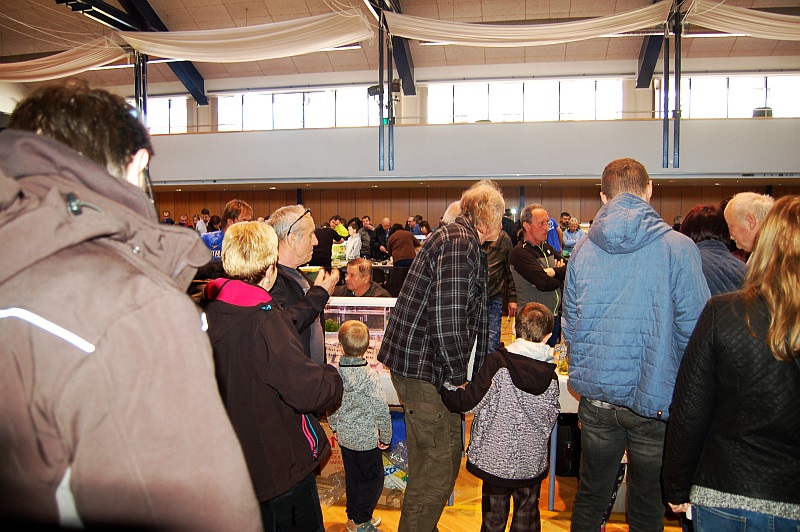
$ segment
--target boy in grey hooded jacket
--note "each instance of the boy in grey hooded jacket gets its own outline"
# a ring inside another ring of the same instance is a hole
[[[552,312],[541,303],[528,303],[516,314],[516,333],[519,337],[507,347],[490,354],[474,378],[464,389],[440,389],[444,404],[453,412],[474,411],[466,469],[482,480],[482,531],[505,531],[512,495],[515,508],[510,531],[540,531],[539,498],[540,486],[548,471],[547,454],[548,441],[560,409],[558,400],[559,388],[551,350],[546,343],[552,332],[554,319]]]
[[[338,338],[345,354],[339,361],[339,371],[344,384],[344,392],[341,405],[327,417],[331,430],[336,432],[341,449],[346,478],[346,510],[349,520],[346,527],[350,531],[374,531],[380,523],[380,518],[371,516],[381,494],[384,480],[382,452],[390,446],[392,435],[391,417],[378,374],[370,368],[363,356],[370,345],[369,328],[358,320],[348,320],[339,328]]]

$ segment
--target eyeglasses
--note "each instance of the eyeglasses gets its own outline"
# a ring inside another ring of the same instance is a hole
[[[290,225],[288,230],[286,234],[287,236],[291,233],[294,226],[302,219],[307,215],[311,213],[310,209],[306,209],[304,213],[299,217]]]

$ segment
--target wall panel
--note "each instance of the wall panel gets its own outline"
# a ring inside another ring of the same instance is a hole
[[[448,194],[447,189],[437,188],[428,189],[428,197],[427,220],[431,228],[435,229],[439,225],[439,220],[449,205],[453,201]]]
[[[355,191],[354,189],[341,189],[337,191],[338,201],[337,211],[333,214],[338,214],[347,221],[354,217],[359,216],[358,211],[356,208]]]
[[[417,213],[411,213],[410,202],[412,191],[411,189],[393,189],[391,192],[391,203],[389,216],[393,224],[395,223],[399,223],[404,226],[409,215],[413,215]]]
[[[392,220],[391,216],[392,202],[391,189],[385,188],[372,189],[373,193],[373,206],[372,215],[376,226],[382,223],[383,218],[387,217]]]
[[[374,225],[380,224],[380,220],[376,221],[374,213],[373,189],[369,188],[361,188],[354,191],[355,215],[359,217],[359,219],[365,215],[369,215]]]
[[[588,223],[595,218],[596,215],[602,206],[602,201],[599,195],[600,193],[600,187],[583,187],[580,189],[581,201],[579,221],[582,223]]]
[[[393,223],[404,224],[409,215],[421,214],[435,228],[448,205],[460,199],[463,189],[459,187],[427,188],[384,188],[325,190],[304,189],[304,205],[311,210],[317,224],[326,223],[333,214],[339,214],[347,219],[357,216],[370,215],[377,226],[387,215]],[[245,200],[253,206],[255,216],[265,216],[281,206],[296,204],[296,190],[273,191],[230,190],[223,192],[160,192],[156,194],[156,205],[159,215],[166,208],[176,221],[182,212],[190,216],[205,206],[214,214],[221,215],[225,202],[235,197]],[[524,187],[524,204],[540,203],[544,205],[550,216],[557,218],[565,209],[585,224],[594,219],[602,204],[599,195],[599,187],[558,187],[546,188],[535,185]],[[679,214],[684,215],[697,204],[717,202],[743,190],[764,193],[763,187],[747,187],[679,186],[669,187],[655,186],[651,204],[667,223],[672,225],[674,217]],[[516,206],[520,200],[519,187],[505,187],[503,191],[507,207]],[[800,186],[774,186],[772,195],[777,198],[789,194],[800,194]]]

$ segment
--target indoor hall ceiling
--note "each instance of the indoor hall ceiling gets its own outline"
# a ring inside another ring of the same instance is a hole
[[[112,36],[115,31],[52,0],[1,0],[0,5],[0,62],[29,59],[75,47],[103,35]],[[398,0],[404,14],[462,22],[489,23],[548,23],[609,15],[650,5],[652,0]],[[169,31],[200,30],[246,26],[302,18],[325,13],[350,6],[360,9],[374,22],[364,0],[148,0]],[[535,63],[637,60],[642,46],[642,36],[628,36],[546,46],[517,48],[494,48],[420,45],[418,41],[411,41],[410,50],[415,68]],[[356,50],[320,52],[289,58],[243,63],[217,64],[194,62],[195,66],[205,80],[335,72],[378,71],[377,38]],[[744,37],[705,38],[689,37],[683,40],[683,58],[718,58],[800,56],[800,42],[762,40]],[[133,68],[122,68],[88,72],[82,76],[97,86],[133,85]],[[772,10],[787,14],[800,14],[800,0],[727,0],[725,5]],[[178,79],[167,65],[155,63],[148,68],[149,83],[174,82]],[[107,4],[122,8],[117,0],[106,0]]]

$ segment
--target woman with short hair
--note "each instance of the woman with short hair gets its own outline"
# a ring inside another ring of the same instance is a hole
[[[314,364],[304,353],[303,345],[288,313],[275,303],[268,292],[277,278],[278,239],[272,226],[258,222],[240,222],[229,227],[225,233],[221,254],[227,278],[216,279],[208,284],[203,305],[208,321],[208,334],[212,344],[218,384],[222,398],[242,447],[261,510],[265,531],[284,530],[325,531],[314,474],[321,460],[330,450],[328,441],[316,418],[316,413],[333,407],[342,399],[342,381],[335,366]]]
[[[729,230],[722,211],[717,205],[696,205],[683,219],[679,231],[694,241],[700,252],[703,272],[712,296],[737,290],[741,287],[746,271],[745,263],[733,256],[728,249],[728,242],[730,241]]]

